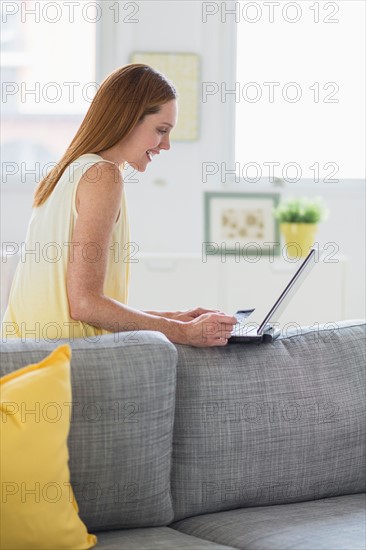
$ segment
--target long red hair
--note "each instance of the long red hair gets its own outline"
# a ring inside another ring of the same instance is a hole
[[[129,64],[114,71],[103,81],[94,98],[75,136],[58,164],[41,180],[36,189],[34,195],[33,207],[37,207],[43,204],[52,192],[66,168],[80,156],[87,153],[96,153],[111,147],[127,136],[146,115],[159,112],[161,105],[177,97],[177,93],[172,83],[163,75],[147,65],[141,64]]]

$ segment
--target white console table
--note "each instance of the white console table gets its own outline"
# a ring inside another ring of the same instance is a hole
[[[281,257],[274,257],[271,262],[269,256],[264,256],[256,262],[243,259],[236,261],[235,256],[228,255],[222,260],[220,256],[208,256],[205,263],[200,255],[174,254],[140,254],[136,257],[137,263],[131,263],[131,279],[129,299],[129,306],[145,310],[174,310],[185,309],[196,306],[218,309],[232,314],[239,309],[256,308],[250,319],[260,322],[286,285],[300,264],[300,259],[293,263]],[[325,262],[319,262],[308,276],[279,320],[281,325],[313,325],[317,323],[333,323],[345,319],[345,293],[347,258],[343,256],[336,256]]]

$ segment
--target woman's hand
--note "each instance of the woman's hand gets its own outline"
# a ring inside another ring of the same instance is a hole
[[[199,307],[195,307],[197,308],[193,308],[183,311],[173,312],[169,312],[169,318],[180,321],[185,322],[189,322],[204,314],[209,313],[220,313],[220,310],[207,309]]]
[[[225,346],[237,321],[236,317],[224,313],[217,310],[208,309],[197,307],[184,311],[170,312],[154,311],[144,312],[164,319],[166,321],[173,324],[166,330],[159,329],[174,343],[189,345],[196,347],[202,347]]]
[[[156,311],[146,310],[143,312],[153,315],[183,322],[188,322],[198,317],[203,314],[208,313],[219,313],[219,310],[200,308],[202,307],[192,308],[187,310],[181,311],[170,312],[166,311]]]
[[[233,316],[218,312],[214,312],[210,311],[206,313],[199,314],[192,320],[187,322],[183,322],[181,326],[182,333],[184,336],[182,340],[175,342],[198,347],[202,347],[225,346],[229,339],[234,326],[237,322],[237,319]]]

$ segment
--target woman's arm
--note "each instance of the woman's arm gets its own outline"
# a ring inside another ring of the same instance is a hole
[[[236,321],[235,317],[213,312],[202,313],[188,322],[151,313],[133,309],[104,295],[103,290],[107,267],[108,249],[114,225],[121,205],[123,184],[122,176],[117,166],[105,163],[92,166],[80,180],[77,191],[77,206],[78,214],[72,238],[74,254],[68,265],[67,274],[67,287],[71,318],[113,332],[132,330],[155,330],[164,333],[172,342],[197,346],[225,345]],[[86,261],[83,255],[84,247],[92,242],[102,251],[99,261],[94,262]]]

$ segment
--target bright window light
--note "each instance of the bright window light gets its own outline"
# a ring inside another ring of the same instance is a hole
[[[262,177],[267,178],[271,169],[274,176],[294,181],[301,177],[331,184],[335,180],[365,177],[365,2],[359,1],[315,2],[306,0],[294,2],[237,2],[237,34],[236,161],[242,177],[248,175],[253,178],[258,171],[255,162],[260,168]]]
[[[88,11],[83,11],[81,3],[21,1],[2,3],[1,22],[1,100],[2,122],[1,143],[2,161],[1,165],[2,183],[20,183],[34,186],[48,171],[50,164],[58,161],[71,141],[84,116],[96,92],[95,74],[97,13],[92,12],[96,3],[91,3]]]

